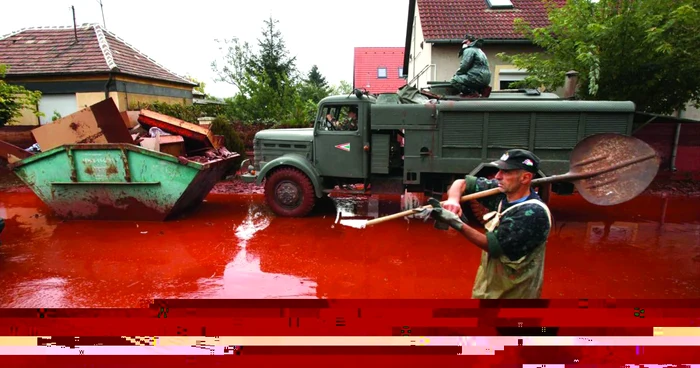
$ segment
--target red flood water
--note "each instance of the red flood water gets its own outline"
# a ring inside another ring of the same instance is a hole
[[[469,298],[482,251],[452,231],[435,230],[432,223],[409,219],[394,220],[361,230],[336,224],[336,208],[328,203],[306,218],[280,218],[270,214],[261,195],[235,195],[211,194],[197,211],[181,219],[167,222],[60,221],[32,192],[26,191],[0,192],[0,216],[6,219],[6,228],[0,236],[0,280],[5,291],[0,295],[0,307],[138,307],[153,298]],[[668,198],[644,196],[614,207],[597,207],[576,196],[554,197],[550,204],[555,221],[547,247],[543,298],[700,298],[700,198]],[[341,199],[335,200],[340,212],[373,217],[399,212],[410,198],[393,197]]]

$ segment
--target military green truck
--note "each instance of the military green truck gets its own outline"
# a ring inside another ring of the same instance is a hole
[[[254,136],[254,157],[241,163],[241,178],[246,182],[264,183],[265,201],[278,216],[303,217],[312,210],[317,201],[332,192],[367,194],[418,192],[440,198],[454,180],[468,174],[491,177],[497,172],[486,164],[499,158],[505,149],[522,148],[532,150],[542,161],[538,177],[566,173],[569,168],[569,154],[580,139],[599,133],[616,133],[632,135],[635,105],[630,101],[582,101],[562,99],[555,94],[529,90],[494,91],[486,98],[464,98],[451,94],[448,85],[435,84],[428,90],[405,86],[393,94],[371,95],[357,89],[349,95],[331,96],[320,101],[314,128],[261,130]],[[573,193],[574,185],[563,183],[537,189],[545,201],[551,192],[564,195]],[[342,129],[335,123],[345,119],[353,109],[357,114],[356,126]]]

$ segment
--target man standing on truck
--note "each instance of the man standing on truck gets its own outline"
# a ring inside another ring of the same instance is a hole
[[[459,52],[460,62],[459,68],[451,80],[451,85],[458,90],[463,95],[480,95],[483,89],[488,86],[491,80],[491,74],[487,57],[480,47],[483,42],[482,40],[478,40],[473,36],[467,33],[461,49]]]
[[[529,151],[520,149],[512,149],[503,154],[500,160],[490,163],[499,169],[494,180],[466,175],[464,179],[456,180],[448,191],[448,200],[441,206],[438,200],[432,198],[428,201],[433,207],[430,215],[436,220],[450,225],[471,242],[483,250],[481,263],[478,269],[472,295],[473,299],[532,299],[541,297],[546,243],[551,225],[551,215],[547,206],[531,187],[531,181],[538,170],[539,158]],[[490,221],[485,225],[487,230],[485,234],[465,224],[460,218],[462,214],[460,198],[463,194],[479,192],[499,186],[502,193],[479,201],[493,211],[484,217]]]

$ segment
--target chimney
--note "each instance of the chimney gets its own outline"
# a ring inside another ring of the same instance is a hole
[[[575,97],[577,91],[578,85],[578,80],[579,72],[572,70],[566,73],[566,78],[564,88],[564,98],[571,99]]]

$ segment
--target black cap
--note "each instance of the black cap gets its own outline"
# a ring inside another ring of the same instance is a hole
[[[511,170],[520,169],[535,173],[539,170],[540,159],[530,151],[521,149],[511,149],[504,153],[499,160],[491,162],[492,165],[502,170]]]

